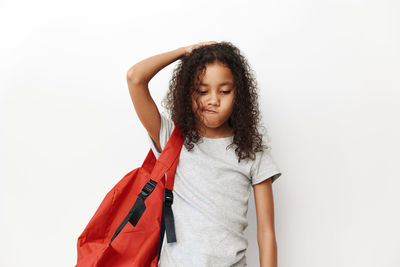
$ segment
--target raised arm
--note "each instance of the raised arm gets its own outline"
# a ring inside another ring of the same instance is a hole
[[[176,60],[183,56],[187,51],[185,47],[182,47],[177,49],[150,57],[137,63],[130,68],[127,73],[127,81],[130,95],[136,112],[141,122],[149,134],[156,145],[157,149],[161,152],[161,149],[159,137],[161,125],[161,119],[159,111],[149,91],[148,84],[152,77],[165,67]]]

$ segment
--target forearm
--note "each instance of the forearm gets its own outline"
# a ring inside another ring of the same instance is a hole
[[[275,235],[271,234],[265,234],[259,233],[258,236],[259,255],[260,263],[260,267],[277,267],[277,246],[276,242]]]
[[[135,81],[136,82],[144,83],[148,83],[152,78],[155,75],[162,69],[183,56],[185,52],[185,47],[181,47],[176,49],[166,52],[152,56],[141,61],[132,66],[129,70],[127,74],[127,78]]]

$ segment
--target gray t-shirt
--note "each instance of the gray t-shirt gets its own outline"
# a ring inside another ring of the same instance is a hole
[[[176,242],[168,244],[165,234],[164,236],[159,266],[164,267],[208,267],[247,266],[245,253],[249,242],[243,233],[248,224],[247,220],[248,202],[251,191],[251,186],[270,178],[273,183],[282,174],[271,156],[270,148],[261,152],[256,152],[256,160],[244,159],[239,163],[233,147],[226,150],[227,146],[232,142],[233,137],[217,138],[210,138],[202,137],[204,141],[194,145],[193,150],[189,152],[183,144],[176,171],[173,192],[173,201],[172,208],[174,216],[176,236]],[[174,123],[167,115],[161,114],[160,147],[164,148],[174,128]],[[156,159],[161,154],[148,133],[148,139]]]

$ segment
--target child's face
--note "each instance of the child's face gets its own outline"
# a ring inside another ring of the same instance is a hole
[[[192,107],[195,114],[201,121],[200,130],[203,134],[203,137],[206,134],[215,135],[226,134],[230,128],[227,123],[228,120],[232,112],[234,104],[235,93],[234,86],[234,78],[230,69],[219,62],[207,65],[205,73],[199,87],[199,91],[194,93],[198,97],[198,101],[200,105],[199,110],[196,102],[192,96]],[[208,112],[207,109],[216,112]]]

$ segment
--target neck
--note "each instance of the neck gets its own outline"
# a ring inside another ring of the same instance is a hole
[[[233,135],[234,133],[233,128],[229,127],[229,126],[227,123],[217,128],[213,128],[199,127],[199,131],[198,131],[201,136],[209,138],[218,138],[229,137]]]

